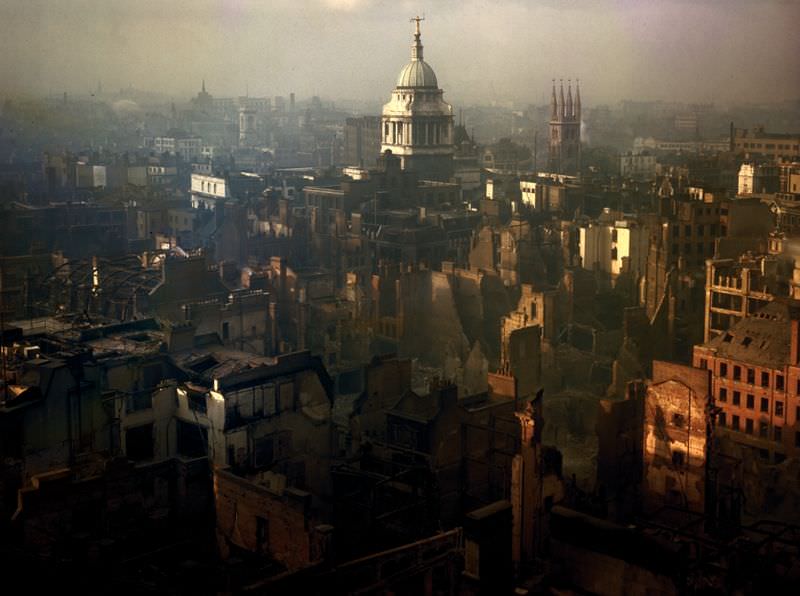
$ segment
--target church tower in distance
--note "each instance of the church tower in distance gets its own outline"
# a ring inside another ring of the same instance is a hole
[[[549,126],[549,151],[548,168],[549,172],[571,175],[579,175],[581,164],[581,101],[579,83],[576,87],[575,101],[572,96],[571,81],[569,82],[566,100],[564,95],[563,80],[561,83],[558,98],[554,79],[553,84],[551,102],[551,116]]]

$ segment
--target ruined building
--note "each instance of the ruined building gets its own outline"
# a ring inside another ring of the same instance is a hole
[[[800,454],[800,319],[797,302],[776,299],[702,345],[695,346],[693,359],[695,366],[710,371],[714,395],[719,409],[718,424],[721,430],[733,440],[754,450],[765,460],[778,462]]]
[[[644,458],[642,492],[643,503],[646,510],[653,511],[666,504],[678,505],[693,511],[703,511],[705,507],[706,486],[707,443],[710,439],[709,405],[713,404],[709,371],[659,361],[653,363],[653,380],[647,390],[644,409]]]

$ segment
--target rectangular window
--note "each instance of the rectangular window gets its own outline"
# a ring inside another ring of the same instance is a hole
[[[775,377],[775,389],[779,391],[783,391],[784,389],[784,376],[781,374],[776,374]]]
[[[700,359],[699,364],[701,369],[708,369],[708,363],[707,359]]]
[[[153,424],[148,424],[140,426],[126,429],[126,449],[125,453],[128,458],[134,461],[138,461],[152,459],[154,455]]]
[[[719,368],[719,374],[722,378],[727,376],[727,363],[720,363]]]
[[[777,443],[782,441],[782,427],[778,426],[774,426],[774,439]]]
[[[753,420],[749,418],[748,417],[745,421],[745,432],[748,434],[753,434],[753,429],[754,427]]]
[[[724,412],[720,412],[718,418],[718,424],[723,427],[726,426],[726,413]]]
[[[751,410],[754,409],[754,395],[750,394],[746,394],[746,407]]]
[[[755,384],[755,370],[748,367],[747,372],[747,383],[753,385],[751,384]]]
[[[681,451],[672,451],[672,461],[674,466],[679,467],[683,467],[685,460],[685,454]]]
[[[192,391],[193,392],[187,392],[187,405],[190,410],[203,413],[207,412],[207,401],[205,395],[201,393]]]
[[[208,453],[208,433],[207,429],[201,426],[184,422],[180,419],[176,420],[177,450],[179,454],[190,458],[205,457]]]
[[[762,397],[760,401],[760,411],[765,413],[769,410],[768,406],[769,402],[767,398],[766,397]]]
[[[761,421],[759,424],[759,437],[763,438],[767,438],[768,436],[768,423],[766,422]]]
[[[737,381],[741,380],[741,367],[738,365],[734,365],[733,370],[733,378],[736,382]]]
[[[724,388],[720,388],[719,393],[719,399],[722,403],[727,401],[727,389],[723,387]]]
[[[737,415],[733,415],[732,418],[732,429],[738,431],[739,429],[739,416]]]
[[[733,399],[732,401],[733,405],[738,406],[740,405],[740,397],[741,395],[739,391],[733,391]]]
[[[257,552],[267,552],[269,549],[269,520],[260,516],[256,516],[256,542]]]
[[[275,449],[273,437],[269,436],[254,439],[253,465],[256,467],[260,467],[272,464],[275,457]]]
[[[779,417],[783,417],[784,413],[784,406],[783,402],[779,401],[775,401],[775,416]]]
[[[762,372],[761,375],[761,386],[764,387],[769,387],[769,373],[767,372]]]

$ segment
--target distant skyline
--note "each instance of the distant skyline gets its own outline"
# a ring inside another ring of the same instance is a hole
[[[0,19],[4,24],[0,44],[0,73],[4,93],[90,92],[100,80],[107,91],[131,85],[186,100],[195,95],[203,78],[213,95],[289,95],[378,102],[387,100],[398,72],[409,59],[413,15],[426,14],[422,29],[425,54],[449,100],[477,103],[501,102],[546,103],[552,79],[580,79],[587,105],[627,99],[735,103],[800,99],[800,37],[795,31],[800,18],[800,0],[512,0],[508,1],[448,0],[425,2],[374,0],[139,0],[0,0]]]

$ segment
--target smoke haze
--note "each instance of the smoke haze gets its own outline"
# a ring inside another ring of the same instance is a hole
[[[563,0],[515,1],[441,0],[434,2],[343,0],[138,0],[3,0],[0,4],[0,73],[6,93],[89,92],[100,82],[107,91],[129,86],[161,91],[183,100],[195,93],[204,77],[212,95],[278,95],[294,91],[301,96],[371,100],[385,100],[401,67],[408,60],[412,28],[408,18],[424,11],[423,38],[426,59],[433,67],[448,97],[467,101],[513,100],[546,103],[551,78],[580,78],[586,95],[594,102],[626,98],[729,102],[793,99],[800,97],[800,74],[794,62],[800,51],[796,26],[800,19],[800,2],[765,0]]]

